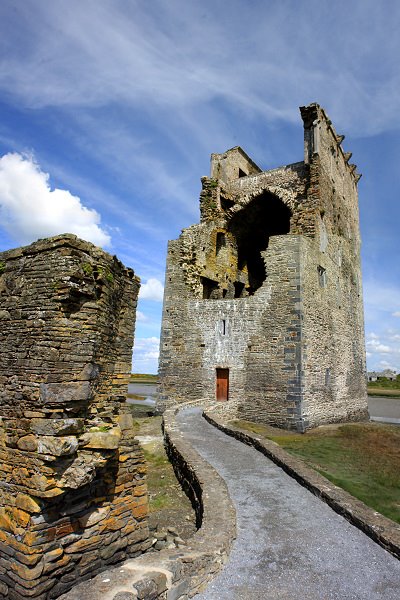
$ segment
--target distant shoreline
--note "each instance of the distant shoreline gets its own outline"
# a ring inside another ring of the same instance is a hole
[[[134,373],[130,374],[130,380],[129,378],[130,383],[141,383],[145,384],[146,383],[153,384],[153,385],[158,383],[158,375],[156,374],[132,374]]]

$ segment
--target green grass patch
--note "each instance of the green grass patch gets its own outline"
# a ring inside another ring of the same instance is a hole
[[[290,453],[300,458],[331,481],[382,514],[400,523],[400,427],[375,423],[359,423],[320,427],[303,434],[294,433],[243,421],[235,421],[236,426],[249,430],[258,435],[273,440]]]
[[[141,443],[143,450],[147,465],[147,482],[149,493],[149,512],[155,512],[164,509],[174,509],[185,500],[190,507],[190,504],[186,497],[183,500],[178,494],[181,490],[165,451],[161,434],[161,417],[148,417],[146,418],[133,420],[135,435],[145,436],[148,441]]]
[[[132,383],[148,383],[157,384],[158,380],[158,375],[156,374],[135,374],[131,373],[130,376],[129,381]]]
[[[144,450],[146,460],[148,469],[147,476],[147,482],[149,493],[149,511],[152,512],[162,509],[175,507],[177,500],[177,482],[172,467],[167,458],[164,449],[155,447],[153,450]]]
[[[400,390],[400,375],[399,373],[394,380],[391,380],[385,377],[380,377],[379,380],[372,382],[368,382],[368,389],[380,388]]]

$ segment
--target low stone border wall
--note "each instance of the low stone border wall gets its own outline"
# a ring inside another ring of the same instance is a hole
[[[93,579],[78,585],[68,593],[61,596],[59,600],[151,600],[155,599],[176,600],[186,600],[202,590],[211,581],[226,562],[232,544],[236,536],[236,514],[224,481],[215,470],[204,460],[197,453],[185,439],[181,433],[175,419],[176,413],[184,407],[180,406],[165,411],[163,421],[165,442],[167,450],[181,484],[191,499],[195,510],[199,530],[188,540],[185,548],[165,549],[158,552],[149,552],[105,571]]]
[[[202,413],[207,421],[225,433],[260,451],[302,485],[329,505],[334,510],[365,533],[372,539],[400,560],[400,525],[378,513],[342,489],[336,486],[327,479],[309,467],[302,461],[291,455],[284,450],[277,444],[271,440],[261,439],[256,435],[227,424],[216,415],[212,408]]]

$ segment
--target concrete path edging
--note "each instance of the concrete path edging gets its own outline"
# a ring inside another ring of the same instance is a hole
[[[213,413],[213,408],[203,411],[203,415],[208,422],[225,433],[237,439],[261,452],[279,466],[299,483],[325,502],[336,512],[341,515],[397,558],[400,559],[400,525],[370,508],[344,490],[336,486],[327,479],[301,461],[284,450],[277,444],[271,440],[261,439],[256,435],[226,423]]]
[[[108,569],[92,579],[79,584],[69,592],[60,597],[59,600],[186,600],[204,589],[223,567],[227,561],[232,544],[236,537],[236,512],[228,492],[227,485],[215,469],[200,456],[183,436],[176,421],[176,413],[195,403],[189,403],[166,409],[163,418],[163,427],[166,449],[182,487],[189,496],[193,504],[199,529],[188,541],[185,548],[164,549],[157,552],[149,552]]]

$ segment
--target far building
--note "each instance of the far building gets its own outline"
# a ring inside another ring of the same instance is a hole
[[[368,380],[369,382],[373,382],[377,381],[381,379],[387,379],[391,381],[392,381],[396,380],[397,376],[397,375],[396,371],[390,369],[386,369],[384,370],[379,372],[373,371],[367,373]]]
[[[360,178],[355,165],[350,163],[351,153],[342,149],[343,135],[337,134],[325,112],[317,103],[300,109],[304,125],[304,160],[264,172],[239,146],[211,157],[211,176],[203,177],[200,198],[200,223],[185,229],[177,240],[169,242],[166,273],[159,369],[159,408],[190,401],[209,406],[216,404],[226,416],[251,420],[299,431],[325,423],[357,419],[367,414],[366,369],[360,259],[360,240],[357,185]]]

